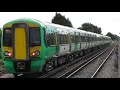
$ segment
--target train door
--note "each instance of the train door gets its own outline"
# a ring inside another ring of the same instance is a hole
[[[56,35],[54,31],[55,28],[51,27],[47,27],[49,28],[46,28],[45,36],[46,46],[46,57],[50,58],[54,56],[56,53],[56,46],[55,43],[56,45],[55,39],[56,41],[56,36],[54,35]]]
[[[75,40],[76,46],[76,50],[80,50],[80,33],[78,32],[76,32]]]
[[[88,35],[86,33],[85,36],[86,48],[88,48]]]
[[[59,45],[58,38],[58,34],[59,33],[55,32],[55,41],[56,51],[56,55],[60,54],[59,53]]]
[[[81,51],[81,37],[79,32],[79,38],[80,48],[79,48]]]
[[[91,49],[92,45],[92,36],[93,35],[89,34],[89,38],[90,46],[89,46]]]
[[[14,41],[13,45],[14,59],[18,61],[24,61],[28,59],[29,55],[28,49],[29,51],[28,46],[28,38],[29,40],[28,35],[27,29],[25,24],[16,24],[14,25],[13,34],[13,39],[14,37],[13,41],[14,39],[13,43]]]
[[[70,49],[69,47],[69,52],[71,52],[71,45],[72,41],[71,43],[71,37],[70,32],[68,36],[69,43]]]

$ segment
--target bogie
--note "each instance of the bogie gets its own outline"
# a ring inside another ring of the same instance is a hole
[[[45,66],[44,71],[47,72],[51,71],[54,67],[54,65],[53,60],[50,60],[46,62]]]

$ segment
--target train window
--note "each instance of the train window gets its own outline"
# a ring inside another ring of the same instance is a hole
[[[79,43],[79,36],[76,35],[75,38],[75,43]]]
[[[63,35],[61,34],[59,34],[59,40],[60,44],[63,44]]]
[[[89,36],[89,42],[93,41],[92,40],[92,36],[90,34]]]
[[[89,36],[86,36],[86,41],[89,42]]]
[[[96,37],[94,35],[93,39],[94,37],[94,41],[96,41]]]
[[[90,42],[90,38],[92,37],[88,36],[87,39],[88,37],[88,42]]]
[[[81,42],[86,42],[85,36],[81,36]]]
[[[91,41],[95,41],[95,37],[93,35],[93,40]]]
[[[87,36],[83,36],[83,39],[85,43],[87,40]]]
[[[3,31],[3,46],[12,46],[12,29],[10,28],[5,28]]]
[[[68,44],[68,40],[67,35],[63,34],[59,34],[59,43],[62,44]]]
[[[39,27],[35,27],[33,28],[29,28],[30,30],[29,29],[30,35],[30,46],[37,46],[41,45],[40,40],[41,36],[40,35],[40,28]]]
[[[81,42],[84,42],[83,37],[82,35],[81,38]]]
[[[63,44],[63,41],[64,39],[62,34],[58,34],[59,38],[59,44]]]
[[[75,39],[74,35],[71,35],[72,44],[73,43],[75,43]]]
[[[77,35],[75,35],[75,43],[77,43]]]
[[[94,38],[94,41],[96,41],[96,35]]]
[[[67,44],[67,39],[65,34],[64,37],[64,44]]]
[[[93,37],[91,35],[90,41],[93,41]]]
[[[97,37],[95,35],[95,41],[97,41]]]
[[[98,41],[100,41],[100,38],[98,36]]]
[[[64,40],[65,38],[64,44],[65,44],[69,43],[67,41],[67,35],[64,35]]]
[[[88,42],[90,42],[90,36],[89,35],[87,36]]]
[[[61,43],[61,36],[62,35],[58,34],[58,41],[60,45]]]
[[[96,41],[98,41],[98,37],[96,37]]]
[[[48,33],[47,36],[47,44],[48,46],[55,45],[55,37],[54,33]]]
[[[64,36],[63,34],[61,38],[62,40],[62,44],[64,44]]]
[[[64,45],[66,43],[66,39],[64,34],[63,36],[63,43]]]
[[[69,39],[67,34],[66,36],[67,44],[69,44]]]
[[[55,45],[54,33],[50,33],[52,34],[49,34],[49,37],[50,45]]]
[[[91,41],[93,41],[93,36],[91,36]]]
[[[88,42],[90,42],[90,36],[86,37],[88,38]]]
[[[93,36],[93,41],[95,41],[95,36]]]
[[[72,42],[71,39],[70,33],[67,38],[68,38],[68,43],[71,43]]]

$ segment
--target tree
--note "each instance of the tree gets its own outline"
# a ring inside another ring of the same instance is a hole
[[[118,40],[118,36],[109,32],[105,35],[111,37],[112,40]]]
[[[56,12],[56,15],[53,17],[52,22],[53,23],[66,26],[71,27],[73,27],[71,22],[68,17],[66,20],[65,16],[63,16],[59,13]]]
[[[82,27],[77,28],[80,29],[87,31],[96,33],[101,34],[102,32],[101,28],[94,25],[90,23],[84,23],[83,22]]]

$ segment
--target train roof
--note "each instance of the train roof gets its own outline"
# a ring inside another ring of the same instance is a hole
[[[111,38],[111,37],[99,34],[91,32],[86,31],[79,29],[78,29],[71,27],[61,25],[48,22],[41,21],[34,19],[32,20],[35,20],[41,23],[41,25],[46,26],[52,26],[57,28],[61,28],[62,29],[63,28],[67,30],[72,30],[77,32],[90,34],[95,35],[99,37],[102,37]]]
[[[10,23],[13,23],[17,21],[29,22],[33,22],[37,24],[39,23],[41,26],[46,26],[44,27],[51,26],[58,28],[65,29],[68,31],[72,31],[71,30],[75,32],[85,33],[95,35],[98,37],[103,37],[110,38],[110,37],[103,35],[102,35],[95,33],[86,31],[79,29],[78,29],[71,27],[60,25],[48,22],[41,21],[36,19],[28,18],[19,18],[21,19],[17,19],[9,22],[5,24],[4,25],[4,26]]]

